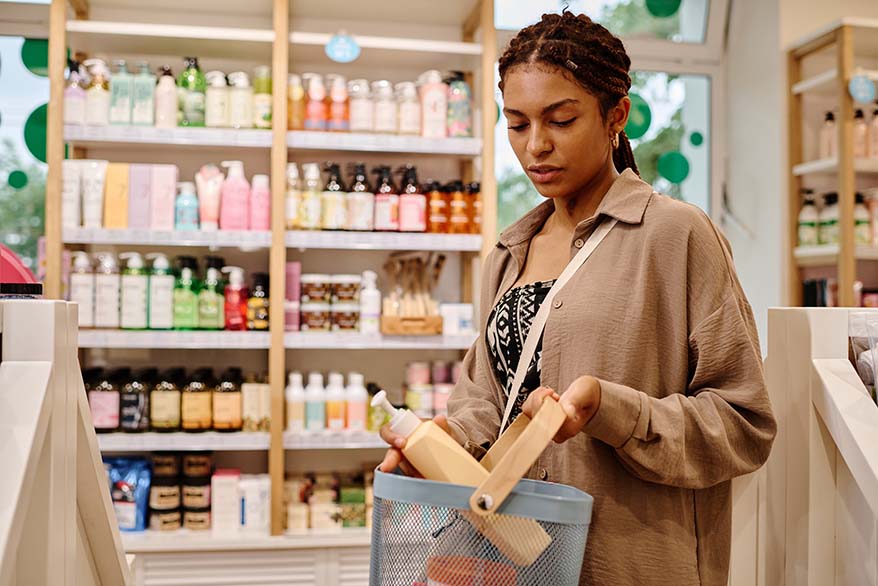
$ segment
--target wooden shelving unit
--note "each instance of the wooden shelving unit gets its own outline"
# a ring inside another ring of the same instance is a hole
[[[50,97],[47,136],[48,171],[46,205],[47,298],[58,298],[62,290],[62,252],[65,247],[148,246],[162,250],[179,247],[246,251],[268,268],[271,276],[270,304],[274,309],[283,307],[287,255],[314,250],[380,251],[433,250],[459,255],[461,301],[471,301],[471,260],[491,249],[496,235],[496,182],[494,176],[494,69],[497,56],[493,0],[457,0],[440,6],[422,1],[405,9],[408,26],[382,27],[374,15],[399,11],[396,2],[378,0],[378,12],[341,0],[260,0],[246,6],[227,0],[187,4],[185,10],[205,10],[205,25],[193,26],[173,8],[140,7],[123,0],[108,0],[90,7],[87,0],[51,0],[49,54]],[[372,156],[384,154],[417,162],[439,160],[465,180],[482,180],[483,234],[468,236],[348,233],[286,232],[283,213],[273,213],[270,232],[192,233],[61,228],[61,164],[67,147],[72,157],[85,159],[92,153],[120,162],[175,162],[177,158],[198,157],[205,161],[246,158],[247,174],[270,172],[273,210],[284,210],[286,162],[296,157]],[[205,69],[248,70],[259,64],[271,63],[273,81],[273,130],[256,130],[63,126],[63,94],[67,46],[75,53],[106,58],[147,59],[155,66],[161,59],[175,65],[185,55],[201,56]],[[266,367],[272,386],[271,432],[263,434],[102,436],[100,445],[112,451],[146,451],[156,449],[205,449],[267,452],[272,485],[271,547],[288,548],[292,542],[278,537],[283,531],[283,487],[287,450],[376,449],[381,445],[374,434],[324,442],[322,438],[297,438],[284,434],[284,386],[288,358],[292,352],[337,349],[365,351],[392,350],[423,352],[466,350],[473,336],[415,338],[308,336],[284,332],[283,311],[271,311],[270,333],[118,331],[82,330],[79,345],[86,351],[180,350],[181,357],[195,349],[267,351]],[[424,69],[465,70],[475,92],[476,128],[474,138],[438,140],[407,137],[286,131],[287,74],[311,69],[379,79],[378,75],[411,79]],[[328,22],[343,21],[362,47],[362,57],[353,64],[332,64],[322,51],[331,34]],[[367,545],[367,533],[353,538],[326,538],[325,545]],[[132,551],[151,551],[146,538],[125,538]],[[215,541],[194,539],[198,550],[219,550]]]
[[[788,212],[788,305],[801,306],[803,270],[815,267],[835,267],[837,272],[839,304],[846,307],[854,304],[854,283],[857,279],[857,261],[878,261],[878,247],[856,245],[854,239],[854,215],[855,193],[864,183],[878,185],[878,159],[855,159],[853,155],[853,121],[855,108],[866,108],[872,105],[855,104],[848,91],[848,84],[853,75],[865,75],[878,80],[878,22],[858,19],[843,19],[832,26],[808,36],[790,47],[787,53],[788,83],[788,141],[789,175]],[[802,205],[801,190],[816,185],[839,193],[839,244],[813,247],[798,247],[798,215]],[[808,143],[817,132],[803,132],[806,118],[814,125],[820,109],[835,110],[838,133],[838,156],[828,159],[815,159],[816,146]]]

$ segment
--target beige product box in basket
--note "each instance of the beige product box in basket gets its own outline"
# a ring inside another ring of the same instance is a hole
[[[373,408],[383,408],[391,418],[390,427],[393,432],[406,438],[406,445],[402,451],[407,459],[425,479],[482,488],[488,484],[491,464],[500,458],[487,454],[482,464],[478,461],[439,426],[430,420],[423,421],[409,410],[394,408],[387,399],[385,391],[380,391],[372,401]],[[472,512],[462,512],[463,516],[503,554],[517,565],[531,565],[553,541],[549,534],[535,520],[487,512],[483,515]],[[554,420],[559,428],[565,414],[558,407]],[[498,441],[495,445],[498,451],[508,449],[508,442]],[[509,481],[509,491],[519,477],[512,479],[498,479]],[[487,511],[495,508],[490,502],[483,508]],[[521,416],[523,423],[527,417]]]

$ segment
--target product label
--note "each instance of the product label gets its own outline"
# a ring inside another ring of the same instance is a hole
[[[324,191],[322,197],[322,214],[321,225],[324,230],[340,230],[344,228],[347,222],[347,214],[345,192],[338,192]]]
[[[855,242],[858,244],[870,244],[872,240],[872,233],[870,223],[868,219],[864,220],[858,219],[855,222]]]
[[[222,430],[241,429],[243,423],[242,418],[242,398],[240,392],[218,392],[213,394],[213,429]]]
[[[190,90],[182,90],[182,112],[184,125],[199,126],[204,125],[205,119],[205,94],[201,92]]]
[[[119,527],[122,530],[135,530],[137,527],[137,505],[133,502],[114,501],[114,509]]]
[[[183,506],[189,508],[206,508],[210,506],[210,485],[196,486],[189,486],[183,485]]]
[[[375,132],[384,133],[397,133],[397,109],[394,101],[375,101],[374,114],[374,118]]]
[[[70,301],[78,303],[78,321],[80,327],[93,327],[94,323],[94,304],[95,282],[94,275],[78,273],[73,273],[70,278]]]
[[[837,244],[839,240],[838,221],[834,218],[833,220],[823,221],[819,223],[819,244]]]
[[[64,123],[69,124],[82,125],[86,123],[86,101],[84,95],[78,95],[76,96],[65,96],[64,105]]]
[[[97,429],[117,429],[119,426],[120,404],[120,396],[118,392],[98,391],[89,391],[88,396],[93,425]]]
[[[326,424],[325,419],[326,415],[325,408],[326,404],[322,401],[307,401],[306,406],[307,431],[319,431],[324,429]]]
[[[400,230],[406,232],[424,232],[426,229],[426,199],[424,195],[418,194],[408,194],[400,197],[399,210],[399,216]]]
[[[154,484],[150,490],[149,506],[151,509],[162,510],[175,509],[179,507],[181,502],[180,485],[164,486],[158,486]]]
[[[132,111],[132,123],[136,125],[152,125],[154,122],[154,94],[155,88],[154,84],[145,80],[134,84],[134,99]]]
[[[359,328],[359,312],[343,312],[333,311],[331,314],[331,331],[357,331]]]
[[[198,230],[199,226],[199,211],[197,207],[179,206],[175,206],[175,229],[180,230],[186,230],[191,231]]]
[[[372,132],[374,128],[373,105],[371,100],[367,98],[351,98],[349,106],[350,118],[350,130],[353,132]]]
[[[152,427],[159,429],[175,429],[180,427],[181,411],[180,398],[181,392],[177,390],[171,391],[152,392],[150,399],[150,418]]]
[[[120,279],[119,275],[95,275],[95,326],[99,328],[119,328],[120,283]]]
[[[269,329],[269,315],[268,300],[264,298],[250,298],[247,303],[247,326],[248,330],[265,331]]]
[[[120,400],[121,406],[120,410],[121,414],[121,426],[123,430],[132,431],[143,431],[149,428],[148,409],[148,396],[146,393],[134,392],[128,393],[121,393]]]
[[[184,511],[184,528],[190,530],[206,530],[210,528],[210,511]]]
[[[130,92],[131,84],[123,82],[121,83],[115,82],[111,85],[112,99],[109,115],[110,123],[115,124],[131,124],[131,99]]]
[[[818,244],[819,242],[818,226],[816,222],[800,222],[798,226],[798,244],[801,246],[813,246]]]
[[[173,326],[173,299],[174,277],[170,275],[152,275],[149,280],[149,328],[154,329],[171,329]]]
[[[449,100],[447,117],[449,137],[468,137],[472,136],[472,110],[470,100],[465,96],[460,96],[454,99]]]
[[[223,88],[209,88],[206,94],[205,125],[209,127],[224,127],[230,125],[229,116],[230,112],[229,107],[229,98],[228,91]]]
[[[121,280],[122,291],[121,296],[121,327],[129,329],[146,329],[147,322],[148,278],[144,275],[122,275]]]
[[[150,515],[150,529],[158,531],[168,531],[181,529],[181,514],[179,510],[170,510],[172,511],[160,512],[155,512]]]
[[[394,194],[377,194],[375,200],[375,230],[384,231],[399,231],[399,196]]]
[[[201,430],[210,429],[212,422],[212,408],[211,397],[212,393],[208,392],[184,392],[182,396],[181,414],[182,420],[182,428],[188,430]]]
[[[198,294],[198,315],[199,327],[202,329],[222,329],[224,325],[224,297],[216,292],[204,289]]]
[[[306,105],[305,130],[323,131],[327,130],[327,120],[328,116],[327,107],[323,101],[317,100],[309,100]]]
[[[434,88],[423,91],[423,102],[422,115],[423,119],[422,130],[422,136],[430,138],[445,138],[447,134],[447,100],[446,93],[440,88]]]
[[[302,283],[301,290],[301,303],[329,303],[331,299],[330,283],[314,282],[310,282],[308,283]]]
[[[421,128],[421,111],[419,103],[416,100],[411,102],[401,102],[399,105],[399,134],[406,134],[419,135]]]
[[[253,97],[251,92],[247,90],[238,90],[232,89],[230,95],[230,123],[233,128],[251,128],[253,121],[253,111],[252,107]]]
[[[328,130],[333,131],[341,131],[346,132],[350,130],[350,126],[348,118],[348,109],[345,101],[334,101],[330,104],[329,113]]]
[[[363,402],[347,402],[347,428],[351,431],[357,432],[365,430],[366,414],[366,404]]]
[[[198,317],[197,310],[198,306],[196,294],[192,291],[185,289],[178,288],[173,290],[173,303],[174,327],[178,329],[195,329],[198,325]]]
[[[271,128],[272,120],[272,98],[271,94],[255,94],[253,101],[253,123],[256,128],[263,128],[267,129]]]
[[[288,189],[286,193],[285,202],[285,214],[286,228],[289,230],[294,230],[300,228],[300,208],[302,201],[302,196],[301,191],[294,189]]]
[[[303,194],[300,221],[302,229],[320,229],[321,225],[322,192],[315,192],[306,191]]]
[[[243,427],[244,431],[258,431],[260,422],[262,418],[261,393],[259,384],[245,383],[242,387],[242,397]]]
[[[300,433],[304,431],[305,427],[305,406],[304,402],[295,401],[287,402],[287,430],[296,433]]]
[[[86,99],[86,124],[92,126],[106,126],[109,122],[109,116],[110,96],[109,91],[104,89],[100,86],[96,86],[87,90]]]
[[[374,224],[374,194],[362,192],[352,192],[347,195],[346,201],[347,203],[347,224],[346,229],[350,230],[365,231],[372,231]]]

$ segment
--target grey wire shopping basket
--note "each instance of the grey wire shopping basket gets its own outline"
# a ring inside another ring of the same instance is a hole
[[[490,472],[488,479],[479,488],[379,472],[375,474],[370,577],[370,586],[565,586],[578,584],[593,502],[591,496],[573,487],[521,478],[555,434],[564,417],[559,407],[555,413],[557,425],[544,416],[546,402],[530,426],[525,416],[520,416],[481,462]]]

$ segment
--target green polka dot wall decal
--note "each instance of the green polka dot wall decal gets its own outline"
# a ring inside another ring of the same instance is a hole
[[[660,18],[666,18],[672,16],[677,13],[681,5],[682,0],[646,0],[646,9],[654,16]]]
[[[22,171],[18,170],[13,170],[8,176],[7,181],[10,187],[14,189],[21,189],[25,187],[28,182],[28,178],[26,174]]]
[[[35,158],[42,162],[46,163],[46,139],[47,117],[47,104],[43,104],[31,112],[26,121],[24,127],[24,140],[28,149]]]
[[[690,169],[689,163],[685,156],[676,150],[662,154],[658,159],[657,164],[657,169],[659,174],[670,182],[677,184],[682,182],[688,177]]]
[[[637,139],[643,136],[648,130],[651,124],[651,110],[648,103],[637,93],[630,93],[629,97],[631,101],[631,108],[628,121],[625,128],[625,132],[628,137],[632,139]]]
[[[690,142],[692,145],[697,147],[702,145],[704,142],[704,137],[701,133],[696,131],[691,133],[690,137]]]
[[[35,75],[43,77],[48,77],[48,41],[45,39],[25,39],[22,45],[21,52],[21,58],[23,63],[28,70]]]

